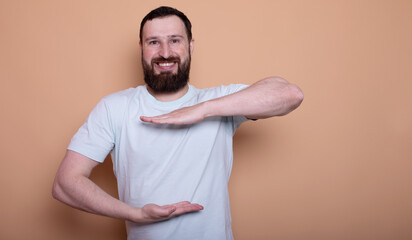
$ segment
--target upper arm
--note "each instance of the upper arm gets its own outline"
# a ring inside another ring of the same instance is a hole
[[[93,168],[97,166],[100,163],[87,157],[79,153],[69,150],[67,150],[65,157],[64,157],[62,162],[57,173],[56,178],[62,177],[70,175],[75,176],[81,175],[87,177],[89,177]]]
[[[89,177],[94,167],[100,163],[93,160],[83,155],[73,151],[67,150],[65,157],[63,159],[57,172],[53,183],[52,192],[53,197],[67,203],[71,198],[67,196],[67,192],[70,192],[73,188],[80,179]]]

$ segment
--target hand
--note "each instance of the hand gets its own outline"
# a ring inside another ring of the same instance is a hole
[[[145,122],[148,122],[158,124],[173,124],[177,125],[190,124],[196,123],[204,120],[206,116],[204,103],[201,103],[196,105],[188,107],[181,108],[166,114],[161,115],[152,117],[141,116],[140,119]]]
[[[155,204],[147,204],[141,208],[141,219],[135,222],[144,223],[152,223],[167,220],[174,217],[184,214],[198,211],[203,210],[203,206],[195,203],[191,203],[187,201],[181,202],[169,205],[160,206]]]

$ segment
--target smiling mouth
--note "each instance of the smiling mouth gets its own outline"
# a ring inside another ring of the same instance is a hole
[[[158,66],[163,67],[169,67],[177,63],[175,62],[161,62],[157,63]]]
[[[174,58],[163,59],[165,58],[159,59],[153,59],[152,63],[153,65],[157,70],[157,71],[164,72],[174,71],[178,65],[180,61],[180,59],[178,58],[172,57]]]

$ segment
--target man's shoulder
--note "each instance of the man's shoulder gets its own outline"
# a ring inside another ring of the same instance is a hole
[[[142,85],[137,87],[133,87],[115,92],[105,96],[101,99],[104,103],[112,105],[116,105],[124,103],[130,102],[131,99],[136,98],[134,97],[143,91],[144,91],[145,87],[146,86]]]
[[[141,91],[140,86],[138,87],[125,89],[120,91],[115,92],[105,96],[101,99],[97,105],[97,107],[104,108],[107,110],[110,115],[121,115],[127,110],[129,105],[132,103],[139,91]]]

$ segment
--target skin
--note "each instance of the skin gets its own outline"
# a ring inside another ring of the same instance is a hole
[[[139,117],[142,121],[160,124],[192,124],[203,120],[208,117],[215,116],[245,116],[250,119],[262,119],[271,117],[284,115],[292,111],[300,105],[303,99],[303,94],[297,86],[289,83],[284,79],[277,77],[269,77],[253,84],[247,88],[236,93],[208,101],[200,103],[196,105],[179,109],[167,114],[152,117],[144,116]]]
[[[88,178],[92,171],[99,163],[78,153],[68,150],[57,172],[53,186],[52,193],[53,197],[75,208],[92,213],[126,220],[138,223],[145,224],[168,220],[169,219],[183,214],[203,210],[203,206],[188,201],[184,201],[161,206],[154,204],[148,204],[140,208],[130,206],[111,196],[104,191]],[[172,55],[180,57],[182,61],[187,60],[189,53],[193,51],[193,41],[188,42],[183,22],[178,17],[172,16],[148,21],[143,28],[143,41],[140,45],[142,49],[143,59],[148,62],[154,57],[160,56],[166,58]],[[169,94],[157,93],[149,89],[150,94],[155,94],[160,101],[169,101],[177,99],[184,95],[188,91],[188,86],[186,86],[177,92]],[[177,64],[164,67],[155,65],[155,70],[157,73],[163,71],[177,71]]]
[[[57,199],[75,208],[92,213],[139,223],[144,224],[162,221],[190,212],[202,210],[203,206],[185,201],[162,206],[152,204],[148,204],[141,208],[133,207],[126,204],[108,194],[99,187],[93,182],[89,178],[92,171],[99,163],[76,152],[68,150],[58,170],[53,186],[52,195]]]
[[[185,201],[161,206],[154,204],[148,204],[140,208],[130,206],[109,195],[89,179],[91,172],[99,163],[78,153],[68,150],[57,172],[53,186],[52,194],[57,199],[75,208],[92,213],[144,224],[167,220],[180,215],[203,210],[203,206]],[[140,116],[142,121],[158,124],[190,124],[199,122],[210,116],[230,116],[239,115],[254,119],[259,119],[285,115],[299,106],[303,99],[303,94],[298,87],[279,77],[269,77],[256,82],[246,89],[230,95],[208,101],[189,107],[176,110],[170,113],[158,116]],[[152,58],[159,57],[179,56],[182,61],[186,61],[193,50],[194,41],[188,41],[183,22],[176,15],[148,21],[143,28],[143,36],[140,45],[142,52],[143,60],[150,64]],[[188,86],[186,86],[175,93],[158,93],[148,88],[149,92],[159,101],[173,101],[183,96],[188,91]],[[177,72],[178,63],[171,62],[167,64],[154,64],[155,72],[169,71]]]
[[[186,32],[184,24],[177,16],[167,16],[169,17],[157,18],[146,22],[142,30],[142,41],[138,44],[140,44],[143,60],[150,65],[152,59],[160,57],[166,58],[177,56],[181,58],[181,61],[188,61],[189,57],[189,54],[192,54],[194,47],[194,40],[189,41]],[[174,93],[158,93],[148,87],[148,91],[159,101],[173,101],[183,96],[188,90],[187,84],[184,88]],[[169,71],[173,73],[177,73],[178,67],[178,63],[170,62],[171,66],[161,66],[158,64],[154,64],[153,66],[155,73],[160,73],[164,71]]]
[[[284,79],[277,77],[269,77],[253,84],[248,88],[231,95],[198,104],[194,106],[183,108],[164,115],[156,116],[140,116],[142,121],[160,124],[192,124],[203,120],[207,117],[216,116],[225,116],[242,115],[252,119],[259,119],[285,115],[299,106],[303,99],[303,93],[297,86],[289,83]],[[143,55],[143,59],[146,63],[150,63],[153,58],[160,57],[167,58],[171,56],[179,56],[185,62],[188,58],[189,54],[192,54],[194,47],[194,40],[189,41],[186,34],[184,24],[177,16],[169,16],[169,17],[154,19],[146,23],[143,29],[143,39],[140,45]],[[154,91],[148,87],[148,91],[159,101],[173,101],[183,96],[188,90],[187,84],[184,88],[174,93],[159,93]],[[154,64],[154,68],[156,73],[167,71],[177,72],[177,65],[176,63],[166,68]]]

